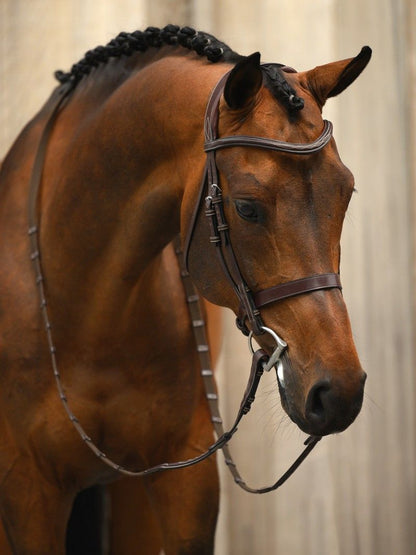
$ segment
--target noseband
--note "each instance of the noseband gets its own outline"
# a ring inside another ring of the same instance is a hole
[[[324,128],[320,136],[311,143],[291,143],[278,140],[254,136],[236,135],[218,138],[219,105],[229,73],[222,77],[213,90],[207,105],[204,122],[206,162],[197,202],[184,246],[185,265],[188,267],[189,252],[203,198],[205,194],[205,214],[210,224],[210,242],[215,245],[218,258],[224,274],[232,287],[240,302],[240,308],[236,323],[238,327],[245,335],[250,335],[246,323],[247,319],[254,335],[263,334],[265,327],[259,309],[271,303],[299,295],[319,290],[335,288],[341,289],[339,274],[327,273],[314,275],[276,285],[258,292],[252,292],[242,274],[230,240],[229,227],[226,220],[215,154],[217,150],[232,147],[255,147],[295,155],[310,155],[320,151],[330,142],[332,135],[332,124],[328,121],[324,120]]]

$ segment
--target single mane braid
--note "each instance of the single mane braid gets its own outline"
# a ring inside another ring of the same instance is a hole
[[[135,31],[131,33],[122,32],[105,46],[99,46],[92,50],[88,51],[80,61],[73,65],[70,72],[56,71],[55,76],[60,83],[71,81],[75,84],[85,75],[89,74],[91,70],[101,64],[107,63],[110,58],[118,58],[122,56],[129,56],[136,52],[144,52],[151,47],[159,48],[165,45],[179,45],[207,58],[211,62],[215,63],[221,60],[237,62],[241,57],[226,45],[211,35],[197,31],[190,27],[181,27],[170,24],[161,29],[156,27],[149,27],[144,31]]]
[[[304,100],[297,96],[296,92],[289,84],[284,77],[284,74],[281,70],[282,64],[262,64],[263,71],[267,77],[267,85],[271,90],[276,98],[282,101],[287,107],[289,111],[293,113],[303,109],[304,105]]]

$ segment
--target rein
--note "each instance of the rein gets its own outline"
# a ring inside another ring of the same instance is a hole
[[[93,443],[70,408],[61,380],[52,333],[52,325],[49,318],[41,260],[39,237],[38,197],[48,142],[55,122],[63,103],[75,86],[72,81],[60,87],[52,98],[51,113],[42,133],[35,159],[31,177],[28,204],[28,232],[31,250],[30,258],[33,262],[42,313],[55,381],[60,398],[70,420],[82,439],[95,455],[115,471],[128,476],[143,477],[164,470],[184,468],[203,461],[219,449],[223,450],[225,461],[237,484],[250,493],[264,493],[277,489],[288,479],[320,440],[319,436],[310,436],[305,442],[306,447],[287,471],[272,486],[256,489],[249,487],[242,479],[232,458],[227,444],[236,431],[241,418],[250,411],[262,373],[276,366],[278,377],[281,381],[284,371],[290,364],[286,350],[287,344],[274,332],[265,327],[261,319],[259,308],[281,299],[322,289],[341,288],[338,274],[321,274],[278,285],[253,294],[242,277],[230,240],[228,226],[225,217],[215,158],[216,150],[233,146],[245,146],[265,148],[292,154],[312,154],[321,150],[329,141],[332,135],[332,125],[325,121],[323,133],[314,142],[307,144],[290,143],[258,137],[236,136],[217,138],[219,103],[228,73],[215,86],[208,103],[205,120],[205,131],[207,160],[196,206],[192,218],[183,253],[176,247],[183,282],[201,366],[201,372],[211,413],[211,419],[218,439],[201,455],[184,461],[160,464],[142,471],[131,471],[114,462]],[[246,390],[234,423],[229,431],[225,432],[219,410],[217,393],[212,371],[207,337],[199,299],[188,272],[188,253],[205,191],[206,215],[210,223],[211,233],[210,241],[215,245],[223,271],[239,298],[241,304],[240,315],[237,320],[239,328],[249,337],[249,344],[253,354],[251,370]],[[275,351],[269,356],[261,349],[254,351],[251,345],[252,336],[270,332],[276,341]],[[252,331],[248,331],[245,319],[249,321]]]
[[[202,309],[199,297],[186,266],[178,237],[175,241],[175,251],[177,256],[189,310],[195,341],[197,348],[205,391],[211,414],[211,420],[218,439],[216,443],[224,439],[224,444],[217,446],[222,450],[225,462],[236,484],[249,493],[262,494],[275,490],[286,482],[312,450],[322,437],[310,436],[305,442],[305,448],[284,474],[271,486],[260,488],[252,488],[243,480],[231,455],[228,442],[237,430],[238,425],[244,415],[248,413],[254,400],[260,380],[264,372],[270,370],[269,365],[273,360],[261,349],[254,352],[250,345],[253,355],[249,378],[237,417],[232,427],[228,432],[224,432],[223,421],[219,411],[217,389],[214,379],[205,324],[202,313]]]

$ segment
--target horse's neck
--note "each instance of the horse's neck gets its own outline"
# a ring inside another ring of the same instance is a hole
[[[201,80],[195,79],[195,61],[192,67],[182,59],[159,60],[159,67],[145,68],[136,76],[125,82],[99,107],[87,114],[77,107],[76,95],[60,115],[55,133],[49,146],[42,200],[42,238],[44,266],[50,293],[62,306],[78,312],[81,306],[86,310],[93,300],[110,314],[115,314],[118,306],[127,302],[134,290],[136,299],[142,276],[151,262],[179,230],[181,203],[185,188],[192,189],[192,183],[197,186],[203,166],[202,137],[204,107],[210,89],[216,77],[209,79],[205,87],[193,94],[192,87],[201,87]]]

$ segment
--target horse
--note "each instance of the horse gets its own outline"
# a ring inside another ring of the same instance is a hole
[[[300,72],[280,63],[261,64],[259,52],[244,57],[211,35],[186,27],[170,26],[120,34],[107,45],[90,50],[69,72],[56,72],[59,84],[36,116],[23,129],[4,160],[0,175],[0,376],[1,386],[0,511],[12,552],[19,554],[64,553],[67,522],[76,493],[93,485],[117,483],[122,467],[138,473],[161,463],[199,457],[214,441],[209,404],[202,382],[189,309],[172,241],[179,235],[186,269],[204,303],[210,345],[218,343],[218,306],[233,310],[241,330],[260,345],[262,364],[278,368],[278,388],[284,410],[300,429],[316,438],[344,430],[356,419],[362,405],[365,376],[354,343],[339,279],[340,240],[343,221],[354,187],[353,176],[340,160],[330,125],[321,118],[325,100],[339,94],[357,78],[371,58],[371,49],[365,46],[357,56]],[[138,477],[140,509],[135,531],[141,543],[132,552],[178,555],[212,554],[218,509],[219,484],[214,453],[197,465]]]

